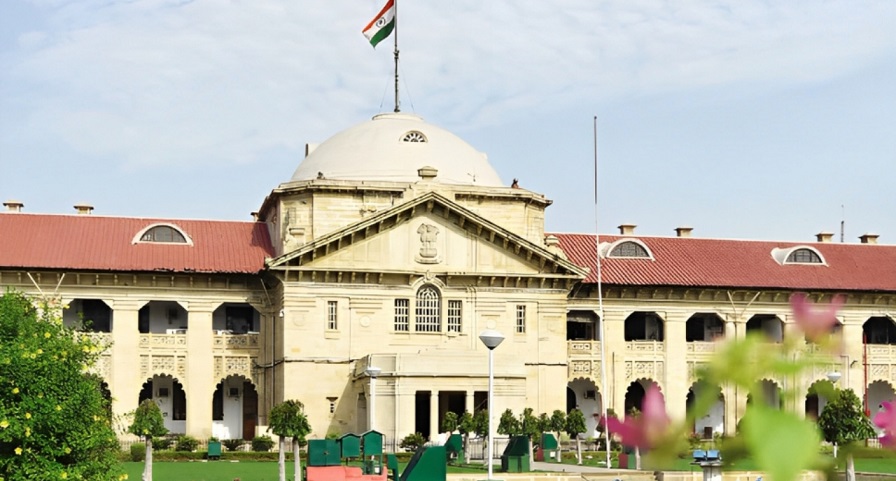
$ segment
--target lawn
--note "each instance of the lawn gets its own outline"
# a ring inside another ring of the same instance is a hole
[[[153,462],[153,478],[168,481],[229,481],[239,478],[240,481],[278,481],[278,462],[262,461],[245,461],[233,462],[224,460],[205,462],[196,461],[168,462]],[[125,462],[123,466],[131,481],[136,481],[141,479],[144,466],[143,462]],[[485,469],[476,467],[462,467],[448,466],[448,473],[484,473]],[[293,463],[287,461],[286,466],[287,479],[292,479]],[[401,464],[399,469],[404,469],[405,465]]]

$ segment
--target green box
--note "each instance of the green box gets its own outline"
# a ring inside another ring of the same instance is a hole
[[[341,450],[341,456],[344,458],[357,458],[361,456],[361,439],[359,435],[350,433],[344,435],[339,438],[339,442]]]
[[[363,453],[365,457],[382,455],[383,451],[383,434],[375,430],[371,430],[361,434]]]
[[[337,466],[341,464],[340,449],[336,440],[330,439],[316,439],[308,441],[308,466]]]
[[[211,460],[212,459],[220,459],[222,451],[222,443],[217,441],[209,441],[208,443],[207,458]]]
[[[526,436],[512,436],[501,457],[501,471],[517,473],[530,471],[529,453],[529,438]]]

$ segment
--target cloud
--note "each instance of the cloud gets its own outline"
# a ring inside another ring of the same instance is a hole
[[[380,0],[184,2],[180,1],[35,1],[48,18],[42,29],[24,33],[4,54],[2,104],[16,109],[16,133],[2,137],[3,143],[14,143],[17,134],[52,136],[78,151],[137,169],[155,165],[256,163],[271,149],[300,150],[305,141],[320,141],[380,108],[391,110],[391,41],[372,52],[359,30],[379,8]],[[573,105],[627,96],[729,84],[785,85],[821,81],[853,71],[896,50],[892,25],[896,23],[896,4],[885,1],[782,2],[617,0],[596,2],[592,0],[488,2],[462,0],[450,2],[407,2],[399,10],[404,109],[412,103],[423,115],[436,115],[444,127],[494,125],[539,105]]]

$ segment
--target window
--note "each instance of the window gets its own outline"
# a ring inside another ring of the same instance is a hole
[[[635,242],[627,241],[628,242],[623,242],[615,246],[609,253],[609,257],[640,258],[650,258],[650,255],[643,246]]]
[[[400,332],[405,332],[409,331],[409,299],[395,299],[395,306],[394,330]]]
[[[448,300],[448,307],[447,328],[448,332],[453,332],[460,333],[462,329],[462,301],[458,300]]]
[[[516,318],[515,333],[522,334],[526,332],[526,305],[516,305]]]
[[[337,301],[327,301],[327,330],[337,330],[338,326],[337,309],[338,305]]]
[[[336,397],[327,397],[329,408],[329,413],[333,415],[336,411],[336,402],[338,398]]]
[[[427,142],[425,135],[418,131],[408,131],[402,138],[402,142],[409,142],[420,143]]]
[[[813,251],[808,249],[798,249],[789,254],[784,263],[816,264],[821,264],[822,261],[819,255]]]
[[[418,291],[416,299],[415,320],[415,330],[418,332],[441,332],[441,327],[440,317],[441,311],[441,305],[439,292],[433,286],[424,286]]]
[[[145,242],[168,243],[175,243],[186,244],[187,242],[186,237],[178,230],[171,226],[165,225],[159,225],[146,230],[140,237],[139,242]]]

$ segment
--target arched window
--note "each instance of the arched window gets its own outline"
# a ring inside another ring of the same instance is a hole
[[[158,243],[183,244],[192,245],[192,242],[181,229],[173,225],[167,224],[155,224],[147,227],[136,235],[132,243]]]
[[[441,332],[441,300],[439,292],[433,286],[423,286],[418,290],[416,298],[415,315],[415,331],[420,332]]]
[[[638,243],[630,241],[626,242],[623,242],[615,246],[610,252],[608,257],[642,258],[650,258],[650,255],[644,247]]]
[[[402,137],[402,141],[404,142],[423,143],[427,142],[426,136],[422,133],[418,131],[409,131]]]
[[[790,253],[784,263],[816,264],[821,264],[822,261],[818,254],[812,250],[803,248],[804,249],[798,249]]]

